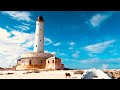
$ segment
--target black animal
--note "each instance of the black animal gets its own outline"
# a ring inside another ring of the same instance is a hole
[[[65,73],[66,78],[71,76],[71,74],[69,73]]]

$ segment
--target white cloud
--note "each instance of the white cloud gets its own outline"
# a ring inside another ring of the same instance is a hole
[[[29,34],[24,32],[14,31],[16,30],[9,32],[7,30],[0,28],[1,35],[0,36],[0,67],[8,67],[10,65],[15,65],[17,61],[17,58],[22,54],[26,52],[29,52],[30,50],[28,48],[33,46],[34,36],[34,34],[32,33]],[[11,36],[12,35],[14,36]]]
[[[70,46],[74,46],[76,43],[75,42],[72,42],[68,43]]]
[[[104,13],[99,14],[101,13],[99,13],[91,17],[87,23],[93,26],[94,27],[98,27],[99,26],[106,20],[110,17],[111,17],[114,12],[108,12]]]
[[[62,52],[62,54],[58,48],[57,50],[57,54],[61,56],[66,56],[66,54]]]
[[[69,61],[69,59],[62,59],[62,61]]]
[[[57,53],[61,56],[66,56],[66,54],[64,53]]]
[[[24,43],[28,41],[34,41],[34,34],[33,33],[31,34],[26,33],[17,31],[11,31],[11,34],[15,35],[12,37],[13,42],[16,43]]]
[[[29,22],[33,20],[30,18],[31,14],[29,12],[25,11],[3,11],[0,13],[7,15],[8,15],[13,19],[20,21],[25,21]]]
[[[100,58],[95,58],[97,57],[93,58],[90,58],[82,60],[77,60],[81,63],[87,64],[91,64],[95,63],[93,64],[98,63],[103,65],[104,64],[120,64],[120,57],[116,58],[104,58],[106,59],[102,58],[104,59]]]
[[[52,40],[50,38],[44,37],[44,45],[48,45],[52,44],[54,46],[58,46],[62,44],[59,42],[54,44]],[[15,32],[16,30],[11,28],[8,26],[6,26],[6,29],[8,29],[12,31],[11,33],[13,34],[16,33],[15,35],[18,33],[21,33],[19,31]],[[24,35],[24,37],[22,35],[23,38],[21,38],[22,37],[18,34],[17,37],[18,38],[20,39],[24,39],[24,38],[26,36],[28,37],[27,32],[26,35]],[[29,24],[23,23],[25,25],[29,26]],[[18,27],[15,28],[19,29],[19,25]],[[33,36],[31,37],[34,37],[34,33]],[[14,39],[15,38],[16,38],[15,36]],[[24,31],[24,30],[23,29],[23,31]],[[4,30],[4,32],[5,32],[5,31]],[[34,40],[33,39],[33,41],[34,41]]]
[[[72,50],[74,46],[76,43],[74,42],[69,42],[68,44],[71,46],[67,49]]]
[[[90,22],[93,27],[97,27],[107,18],[109,17],[106,15],[96,14],[98,15],[93,16],[90,20]]]
[[[50,38],[46,38],[45,36],[44,41],[45,39],[45,45],[53,44],[53,42]]]
[[[71,50],[74,48],[72,47],[67,48],[70,50]]]
[[[77,58],[79,57],[79,54],[78,53],[74,53],[73,55],[72,53],[72,57]]]
[[[104,59],[104,62],[107,63],[120,63],[120,57],[116,58],[112,58]]]
[[[58,43],[53,44],[54,46],[58,46],[62,44],[60,42]]]
[[[79,56],[80,51],[79,53],[79,51],[75,51],[75,53],[71,55],[73,56],[71,57],[78,58]]]
[[[30,26],[30,24],[22,22],[22,24],[26,26]]]
[[[7,31],[8,30],[12,30],[10,31],[14,30],[13,31],[16,29],[13,29],[8,26],[6,26]]]
[[[57,52],[53,51],[51,52],[47,50],[44,50],[45,53],[57,54],[55,53]]]
[[[55,43],[49,38],[44,37],[46,38],[44,38],[44,43],[45,45],[49,45],[52,44],[53,46],[57,46],[61,45],[61,42]]]
[[[1,32],[0,37],[1,38],[3,39],[8,37],[12,35],[11,34],[7,32],[7,30],[0,28],[0,34]]]
[[[102,64],[102,69],[104,69],[108,68],[109,65],[107,64]]]
[[[86,64],[93,64],[106,65],[112,64],[113,66],[112,65],[113,68],[117,66],[116,65],[120,64],[120,57],[116,58],[108,58],[104,59],[100,58],[92,58],[81,60],[77,60],[81,63]]]
[[[100,59],[98,58],[89,58],[91,59],[79,60],[80,63],[85,63],[86,64],[91,63],[95,63],[100,61]]]
[[[17,26],[15,26],[15,28],[20,29],[23,31],[29,30],[30,29],[29,26],[21,25]]]
[[[97,56],[92,53],[89,53],[88,56],[92,57],[96,57]]]
[[[86,50],[90,51],[92,53],[100,53],[104,51],[109,45],[115,42],[115,40],[110,40],[108,41],[107,41],[95,44],[86,46],[85,49]]]
[[[81,53],[79,51],[75,51],[77,53]]]
[[[109,53],[111,55],[115,55],[115,56],[120,54],[115,50],[117,49],[112,49],[114,50],[110,50]]]
[[[65,53],[61,53],[58,51],[59,52],[52,51],[52,52],[47,50],[43,51],[46,53],[50,53],[56,55],[57,54],[61,56],[65,56],[66,54]]]

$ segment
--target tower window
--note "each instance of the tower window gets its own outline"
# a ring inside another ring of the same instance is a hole
[[[31,64],[31,60],[30,59],[29,64]]]
[[[49,64],[49,61],[48,62]]]
[[[40,39],[40,41],[41,41],[41,40]]]
[[[36,46],[37,48],[37,45]]]
[[[41,62],[42,64],[42,59]]]
[[[53,62],[54,64],[54,59]]]

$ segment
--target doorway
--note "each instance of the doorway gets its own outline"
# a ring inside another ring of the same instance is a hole
[[[29,64],[31,65],[31,60],[29,60]]]

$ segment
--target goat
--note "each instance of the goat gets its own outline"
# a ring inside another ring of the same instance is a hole
[[[65,73],[66,78],[71,76],[71,74],[69,73]]]

